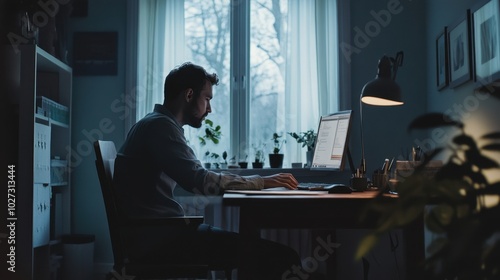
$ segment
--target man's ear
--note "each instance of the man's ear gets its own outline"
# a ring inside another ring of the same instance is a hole
[[[190,88],[189,88],[185,90],[184,95],[186,102],[191,102],[194,98],[194,91]]]

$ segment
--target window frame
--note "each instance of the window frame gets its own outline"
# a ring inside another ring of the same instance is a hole
[[[233,155],[241,155],[248,153],[245,140],[249,138],[249,120],[250,98],[249,90],[250,86],[249,75],[250,68],[249,66],[250,54],[249,50],[250,40],[250,0],[231,0],[231,10],[230,14],[231,28],[231,38],[230,59],[231,63],[230,70],[230,102],[231,106],[230,111],[230,146]]]
[[[230,152],[234,155],[240,155],[250,152],[246,142],[249,136],[250,81],[249,77],[250,69],[249,65],[250,15],[250,0],[231,0],[231,28],[244,28],[238,32],[231,32],[230,99],[230,119],[235,121],[230,121]],[[126,57],[126,91],[123,98],[128,101],[127,114],[123,116],[124,124],[124,130],[123,137],[125,138],[131,128],[138,120],[136,116],[136,106],[138,98],[137,60],[138,16],[139,0],[127,0],[127,22]],[[338,110],[343,110],[351,108],[351,79],[350,64],[342,57],[342,53],[338,50],[337,54],[336,77],[338,81],[336,88],[338,92]],[[351,42],[351,36],[349,16],[350,12],[350,0],[337,0],[335,7],[337,12],[336,17],[337,26],[336,42]],[[236,49],[243,50],[248,55],[235,57]]]

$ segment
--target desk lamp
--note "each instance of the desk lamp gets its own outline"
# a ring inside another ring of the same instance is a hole
[[[361,176],[365,177],[366,173],[366,163],[364,149],[363,130],[363,126],[362,103],[378,106],[396,106],[404,104],[401,97],[401,90],[399,86],[395,81],[398,67],[402,65],[403,57],[404,56],[402,51],[397,53],[395,58],[384,56],[379,60],[377,76],[372,80],[365,84],[360,95],[360,119],[361,133],[362,155],[360,170]]]

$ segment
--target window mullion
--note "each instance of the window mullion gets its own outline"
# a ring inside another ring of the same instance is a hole
[[[248,93],[249,85],[249,28],[250,0],[234,0],[231,3],[231,83],[230,87],[231,89],[231,150],[242,159],[249,153],[249,149],[247,141],[249,138],[249,91]]]

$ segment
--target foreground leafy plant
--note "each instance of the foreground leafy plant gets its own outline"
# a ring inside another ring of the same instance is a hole
[[[500,151],[500,132],[489,133],[478,138],[485,145],[479,146],[473,137],[465,132],[463,123],[456,121],[441,113],[431,113],[415,119],[409,126],[409,130],[424,129],[446,126],[458,130],[451,143],[427,152],[422,162],[416,167],[414,172],[397,185],[399,197],[396,204],[389,205],[382,200],[382,192],[366,210],[366,215],[377,214],[379,218],[377,230],[363,239],[355,256],[359,259],[369,252],[383,234],[393,229],[407,225],[423,215],[428,229],[440,236],[428,246],[427,251],[430,255],[422,266],[427,278],[438,279],[500,279],[500,273],[500,186],[500,182],[490,183],[484,173],[486,171],[500,171],[499,163],[484,154]],[[430,161],[446,152],[450,154],[445,163],[433,177],[426,175],[425,168]],[[497,203],[486,203],[491,199]]]

